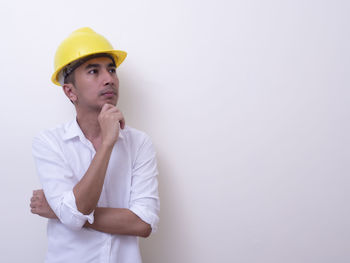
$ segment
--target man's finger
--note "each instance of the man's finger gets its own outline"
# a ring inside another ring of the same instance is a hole
[[[118,108],[112,105],[111,106],[113,107],[108,108],[106,111],[110,113],[115,113],[120,112]]]
[[[121,130],[122,129],[124,129],[125,125],[125,119],[123,118],[119,121],[120,123]]]
[[[43,190],[41,189],[36,189],[38,190],[33,190],[33,195],[37,195],[38,194],[43,193]]]
[[[116,107],[110,104],[107,103],[103,105],[101,111],[101,113],[106,111],[110,109]]]

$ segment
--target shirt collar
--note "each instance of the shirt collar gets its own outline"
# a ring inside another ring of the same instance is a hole
[[[81,129],[76,119],[76,118],[65,125],[65,131],[63,136],[63,140],[68,140],[72,139],[76,137],[83,138],[86,140],[86,138]],[[124,138],[123,131],[124,130],[120,129],[119,136],[120,140]]]

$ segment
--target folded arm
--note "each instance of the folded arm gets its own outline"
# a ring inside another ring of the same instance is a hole
[[[76,183],[71,171],[67,167],[64,163],[61,156],[52,152],[51,148],[41,141],[36,143],[34,149],[35,156],[40,165],[37,165],[39,172],[45,191],[34,191],[33,198],[31,203],[32,213],[49,218],[57,218],[64,224],[73,229],[78,230],[85,226],[103,232],[115,234],[135,235],[144,237],[148,236],[150,232],[156,231],[159,219],[158,215],[159,209],[158,184],[157,177],[158,172],[156,162],[155,152],[149,139],[147,138],[137,151],[133,165],[130,199],[128,208],[100,208],[96,207],[93,215],[85,215],[78,210],[78,205],[72,189]]]
[[[141,220],[138,216],[128,209],[118,208],[112,208],[96,207],[94,214],[94,222],[91,224],[87,222],[85,223],[84,227],[91,228],[98,231],[112,234],[127,235],[131,235],[143,237],[148,237],[152,230],[150,225]],[[40,216],[53,219],[59,219],[49,205],[42,189],[33,191],[33,195],[31,199],[31,212]]]
[[[80,180],[75,176],[65,154],[62,149],[63,139],[53,132],[49,132],[43,133],[35,138],[33,142],[33,155],[36,162],[39,177],[45,192],[46,198],[50,206],[62,223],[73,230],[77,230],[81,229],[87,220],[92,223],[94,219],[93,212],[99,200],[103,185],[107,168],[113,147],[118,138],[119,133],[119,129],[124,127],[124,120],[122,115],[118,109],[111,105],[105,104],[102,109],[98,118],[101,129],[101,142],[96,148],[96,152],[87,170]]]

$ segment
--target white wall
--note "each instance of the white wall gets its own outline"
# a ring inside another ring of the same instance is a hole
[[[128,58],[119,70],[121,89],[120,107],[125,114],[128,124],[145,131],[152,137],[158,152],[160,174],[161,220],[159,232],[152,237],[140,242],[145,263],[277,262],[292,263],[350,262],[349,159],[350,46],[349,25],[350,2],[338,0],[312,0],[176,1],[157,0],[147,1],[14,1],[1,2],[0,14],[1,50],[1,142],[0,243],[0,262],[43,262],[46,247],[45,220],[29,213],[29,200],[32,189],[40,188],[31,155],[31,139],[38,131],[71,119],[74,111],[60,89],[50,83],[55,48],[71,31],[83,26],[89,26],[105,36],[118,48],[128,51]]]

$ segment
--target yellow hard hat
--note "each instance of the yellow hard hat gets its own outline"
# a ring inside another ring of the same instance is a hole
[[[57,85],[62,86],[61,72],[66,66],[75,61],[82,58],[92,55],[102,53],[108,54],[113,57],[117,67],[123,62],[127,55],[127,53],[123,51],[118,50],[114,50],[113,47],[106,38],[99,34],[98,34],[90,28],[86,27],[77,30],[72,33],[61,43],[56,52],[54,62],[54,72],[51,78],[52,82]]]

